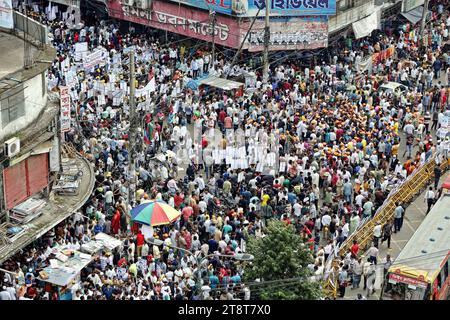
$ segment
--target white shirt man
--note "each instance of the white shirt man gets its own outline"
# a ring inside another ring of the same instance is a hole
[[[294,214],[296,217],[300,217],[301,215],[301,211],[302,207],[297,201],[293,206]]]
[[[432,190],[428,190],[425,195],[425,200],[432,199],[434,199],[435,195],[435,194]]]
[[[381,238],[382,232],[382,228],[381,224],[378,224],[374,227],[373,232],[374,237],[379,238]]]
[[[114,195],[112,191],[110,190],[108,190],[105,194],[105,202],[109,204],[112,204],[113,202]]]
[[[324,217],[323,215],[321,220],[322,226],[329,226],[331,221],[331,216],[327,214],[324,215]]]

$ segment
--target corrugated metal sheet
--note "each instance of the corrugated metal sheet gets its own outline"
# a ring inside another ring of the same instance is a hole
[[[28,191],[28,195],[32,195],[40,191],[47,186],[48,182],[48,153],[41,154],[32,156],[27,159],[27,169],[28,185],[29,189]]]
[[[27,190],[27,182],[26,165],[25,160],[15,165],[4,169],[3,173],[4,183],[4,189],[6,208],[11,209],[22,201],[26,199],[28,195]]]

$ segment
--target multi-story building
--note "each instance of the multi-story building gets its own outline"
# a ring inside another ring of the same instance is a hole
[[[0,31],[0,238],[0,262],[44,233],[79,209],[87,200],[92,191],[94,183],[93,169],[87,161],[79,157],[74,157],[70,160],[77,169],[83,173],[78,192],[75,196],[61,196],[52,192],[52,186],[57,182],[66,159],[61,159],[61,135],[59,127],[60,109],[57,93],[52,93],[56,99],[49,99],[49,93],[47,89],[47,72],[56,56],[56,50],[47,43],[47,30],[45,26],[17,12],[11,12],[12,19]],[[23,224],[14,214],[14,208],[31,198],[38,199],[46,204],[41,209],[37,218],[33,220],[23,219]]]

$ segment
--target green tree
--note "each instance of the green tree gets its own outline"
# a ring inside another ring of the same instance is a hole
[[[245,270],[245,278],[246,282],[253,282],[259,278],[261,282],[250,286],[253,293],[259,298],[265,300],[281,299],[286,300],[313,300],[321,297],[321,290],[318,282],[311,282],[308,278],[313,274],[306,266],[313,262],[313,257],[308,247],[297,233],[293,226],[287,225],[281,221],[273,220],[268,222],[265,232],[266,236],[261,238],[251,237],[248,243],[247,252],[255,256],[251,265],[248,265]]]

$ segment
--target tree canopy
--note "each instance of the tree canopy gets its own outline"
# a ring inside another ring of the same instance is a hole
[[[260,238],[253,237],[249,240],[247,252],[255,256],[252,264],[246,267],[245,272],[246,281],[254,284],[249,286],[253,294],[262,299],[305,300],[311,300],[320,298],[321,294],[321,290],[318,282],[311,282],[308,278],[313,274],[306,266],[313,262],[313,257],[309,249],[292,225],[286,225],[283,221],[271,220],[265,229],[265,236]],[[254,283],[255,279],[260,279],[260,283]]]

